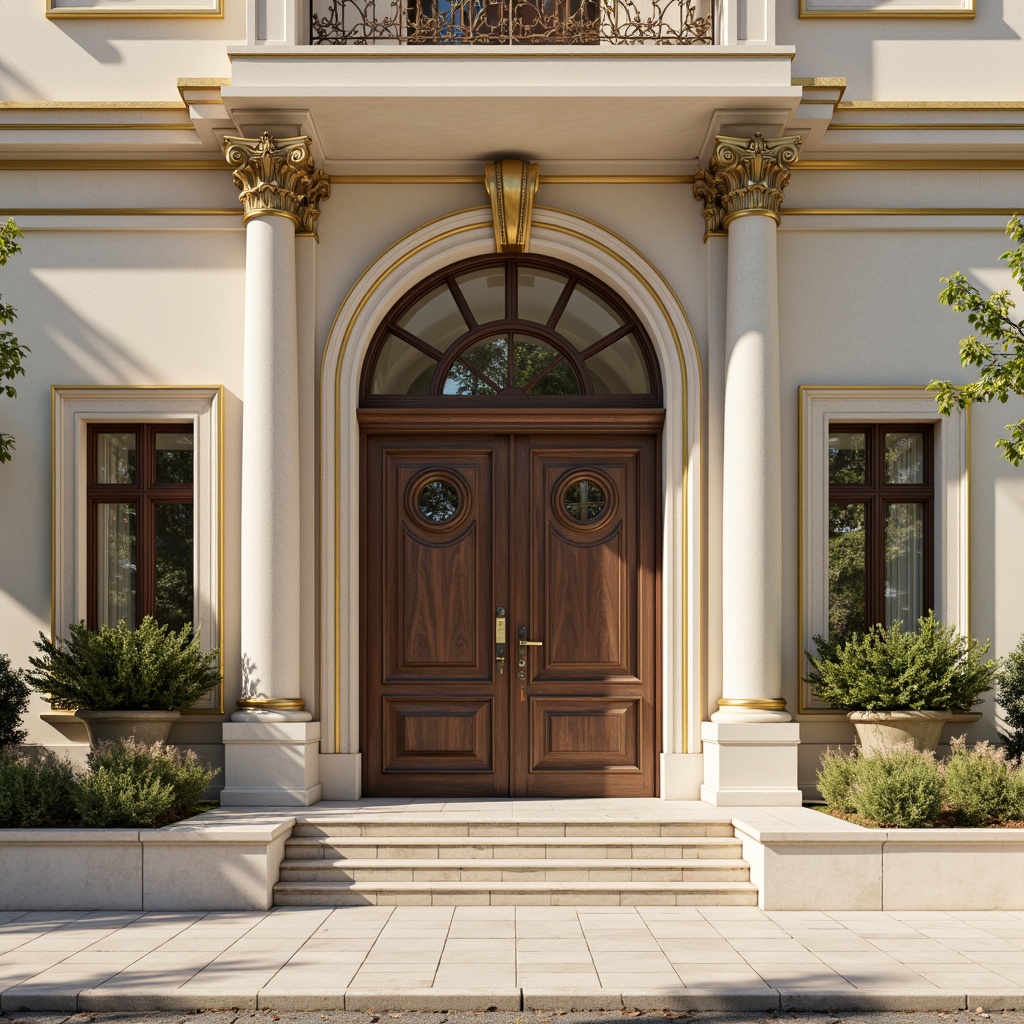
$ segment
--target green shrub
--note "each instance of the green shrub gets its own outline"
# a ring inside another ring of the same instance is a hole
[[[104,743],[89,755],[89,771],[80,780],[77,804],[84,825],[95,827],[156,827],[194,812],[201,795],[218,772],[205,767],[193,751],[182,751],[159,743],[149,746],[128,738],[124,741]]]
[[[0,828],[29,828],[69,826],[79,824],[75,801],[78,785],[76,772],[69,760],[57,756],[44,748],[30,753],[16,753],[11,750],[0,750]]]
[[[882,752],[859,758],[852,790],[856,813],[886,826],[911,828],[930,825],[941,812],[943,791],[941,770],[932,754],[915,750],[911,744],[892,747]]]
[[[906,634],[897,620],[887,629],[880,625],[872,626],[865,634],[853,634],[845,641],[814,636],[818,657],[808,655],[813,670],[806,678],[818,696],[832,707],[848,711],[927,710],[965,712],[978,703],[980,694],[991,688],[998,672],[998,661],[983,659],[990,646],[959,634],[953,626],[943,627],[930,612],[919,620],[919,632]]]
[[[167,822],[172,816],[174,790],[156,777],[124,775],[108,767],[99,767],[92,770],[82,778],[76,801],[83,825],[90,827],[156,827]]]
[[[205,652],[200,648],[198,634],[193,635],[189,623],[176,633],[147,615],[136,630],[121,620],[116,627],[103,626],[97,631],[89,630],[83,622],[69,626],[70,640],[53,643],[41,634],[35,645],[43,656],[29,658],[34,670],[27,675],[32,687],[50,696],[53,708],[72,710],[182,710],[191,706],[203,694],[218,682],[217,652]]]
[[[12,669],[8,655],[0,654],[0,749],[18,744],[24,740],[26,733],[19,725],[28,705],[29,688],[25,681],[23,671]]]
[[[1020,758],[1024,753],[1024,637],[1022,637],[1017,646],[1004,660],[999,679],[997,700],[1002,709],[1005,721],[1012,731],[1006,736],[1007,752],[1011,758]]]
[[[859,758],[856,751],[848,753],[828,748],[823,756],[820,770],[817,775],[818,788],[829,809],[851,814],[856,810],[853,800],[852,788],[855,781]]]
[[[972,748],[968,748],[964,737],[951,741],[952,753],[945,769],[945,800],[948,808],[956,813],[963,824],[977,826],[996,821],[1024,818],[1024,774],[1007,761],[1005,751],[984,741],[976,743]]]
[[[185,751],[158,743],[148,746],[131,738],[123,741],[104,743],[88,756],[91,773],[108,772],[113,776],[129,780],[141,791],[141,783],[153,780],[168,788],[172,794],[171,812],[176,815],[187,815],[194,811],[203,792],[219,772],[208,769],[191,750]]]

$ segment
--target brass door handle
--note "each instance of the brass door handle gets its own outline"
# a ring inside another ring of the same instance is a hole
[[[538,647],[543,646],[543,641],[531,640],[527,639],[527,628],[525,625],[521,625],[518,629],[518,643],[519,647],[537,646]]]

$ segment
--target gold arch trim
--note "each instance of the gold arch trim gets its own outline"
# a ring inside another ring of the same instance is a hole
[[[441,232],[424,241],[386,267],[373,282],[350,317],[337,352],[332,385],[335,395],[339,393],[341,372],[355,323],[383,282],[398,269],[427,249],[456,236],[491,226],[489,205],[450,212],[421,225],[396,240],[371,261],[372,266],[407,239],[434,225],[463,214],[474,213],[485,214],[478,221]],[[587,234],[538,218],[534,226],[579,239],[611,257],[648,292],[661,314],[675,347],[683,396],[688,395],[688,377],[681,339],[665,305],[658,294],[628,260]],[[332,527],[335,540],[334,579],[334,723],[334,753],[339,753],[341,730],[341,645],[337,610],[340,606],[341,516],[339,502],[335,499]],[[691,641],[686,627],[690,609],[687,581],[690,569],[689,536],[690,519],[689,504],[684,500],[682,508],[682,545],[681,570],[683,579],[681,608],[682,630],[681,661],[685,680]],[[658,280],[674,299],[692,338],[697,338],[684,306],[672,286],[652,261],[621,235],[590,219],[558,208],[537,206],[534,212],[562,214],[599,229],[642,258],[653,268]],[[696,636],[691,639],[697,650],[697,678],[689,681],[697,690],[699,719],[703,719],[704,706],[703,669],[705,656],[703,634],[706,618],[705,598],[700,587]],[[682,491],[686,495],[690,482],[687,420],[685,410],[681,417]],[[682,753],[691,753],[689,707],[685,690],[681,703]],[[335,334],[341,312],[367,275],[365,271],[344,296],[333,319],[327,338]],[[333,471],[335,496],[341,492],[340,450],[335,446]],[[693,356],[697,371],[697,394],[703,394],[703,373],[699,350],[694,346]],[[696,500],[698,535],[703,533],[701,483],[698,475]],[[329,346],[325,346],[321,359],[320,377],[322,382],[326,371]],[[342,404],[336,403],[334,431],[338,430]],[[702,426],[697,425],[703,451]],[[318,451],[318,462],[322,462],[322,451]],[[318,438],[318,447],[322,448],[322,438]],[[474,176],[474,183],[483,178]]]

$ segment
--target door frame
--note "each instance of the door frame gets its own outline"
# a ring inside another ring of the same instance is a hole
[[[703,402],[700,363],[694,336],[682,305],[658,268],[626,241],[595,223],[563,211],[537,208],[531,236],[531,251],[576,265],[605,281],[637,314],[650,338],[662,371],[665,422],[661,445],[661,592],[662,596],[660,794],[670,798],[695,793],[701,776],[700,728],[705,702],[705,590],[702,491]],[[319,479],[319,716],[321,723],[321,778],[331,799],[357,799],[361,791],[360,718],[359,579],[361,440],[357,415],[362,364],[374,332],[393,305],[417,283],[448,264],[494,251],[493,225],[488,207],[457,212],[425,225],[396,242],[364,272],[338,310],[323,353],[320,384]]]

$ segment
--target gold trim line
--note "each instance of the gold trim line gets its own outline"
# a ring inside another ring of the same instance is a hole
[[[717,703],[719,707],[745,708],[759,710],[783,710],[786,706],[786,699],[725,698],[718,698]]]
[[[301,711],[305,709],[305,701],[300,698],[242,698],[236,702],[238,707],[244,709],[284,711]]]

